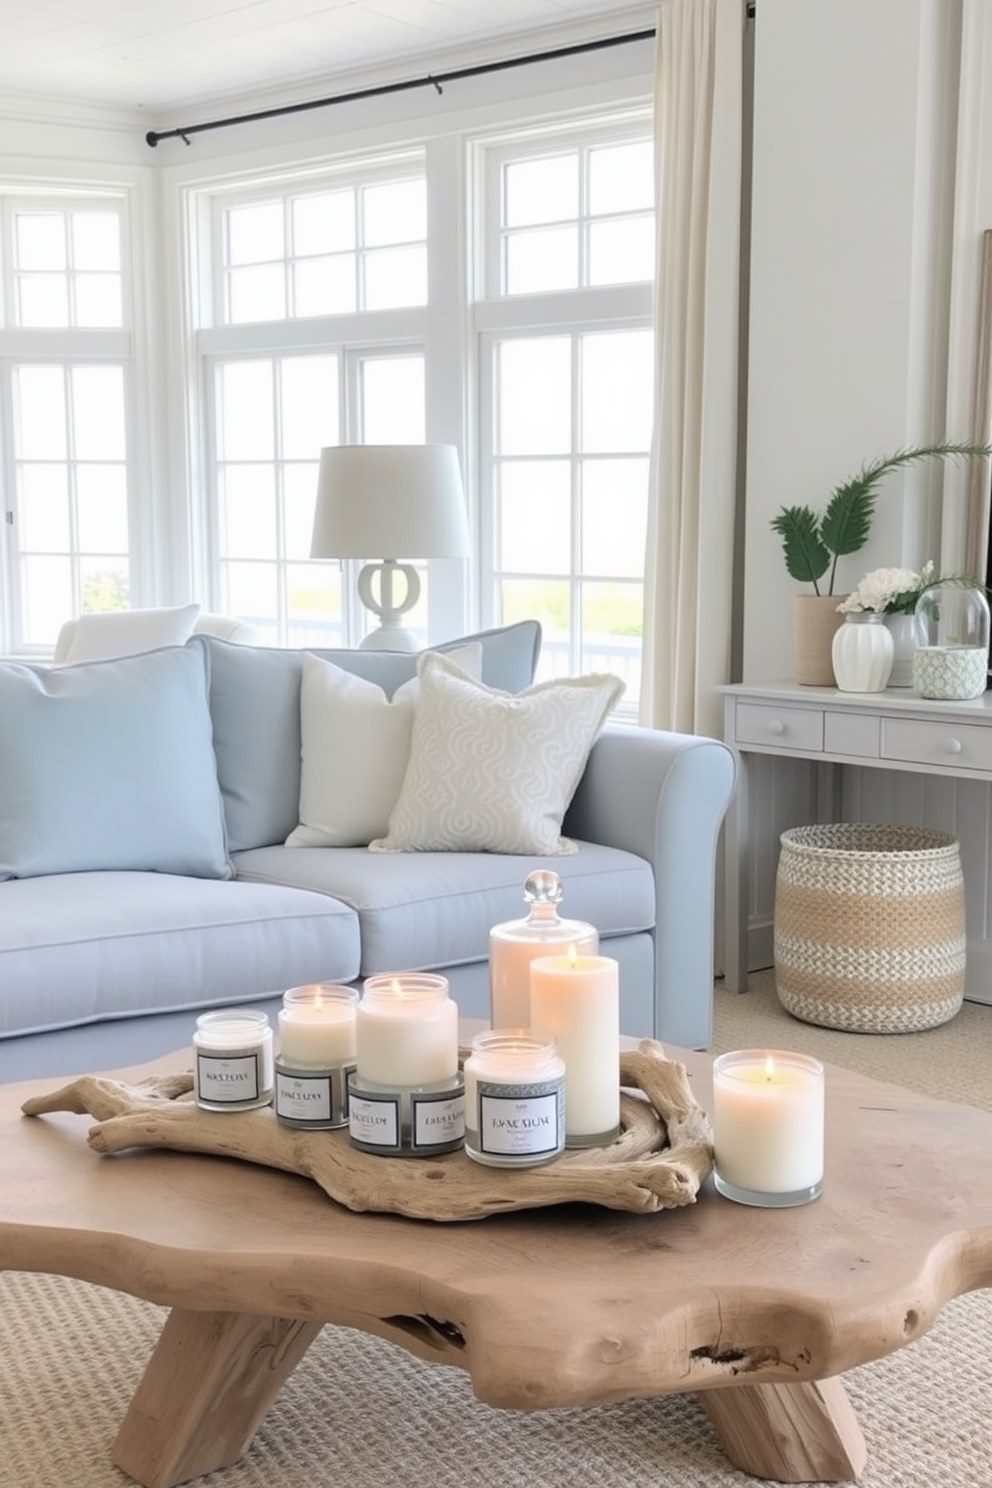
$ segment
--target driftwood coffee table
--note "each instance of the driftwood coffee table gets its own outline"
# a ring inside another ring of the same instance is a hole
[[[76,1115],[21,1116],[24,1099],[53,1090],[58,1080],[0,1087],[0,1267],[74,1276],[168,1305],[172,1310],[116,1440],[112,1460],[146,1488],[164,1488],[231,1463],[247,1449],[257,1424],[325,1321],[383,1336],[425,1359],[466,1369],[477,1397],[496,1406],[532,1410],[691,1390],[698,1394],[733,1464],[754,1476],[791,1482],[851,1480],[865,1464],[863,1437],[838,1375],[920,1338],[949,1297],[992,1284],[992,1113],[927,1099],[829,1066],[827,1082],[827,1170],[823,1198],[806,1207],[781,1211],[744,1208],[718,1197],[708,1182],[692,1206],[639,1216],[579,1203],[448,1224],[349,1212],[304,1178],[213,1157],[137,1149],[103,1158],[85,1145],[90,1119]],[[685,1061],[698,1101],[709,1109],[711,1056],[671,1049],[668,1056]],[[182,1054],[141,1072],[182,1069]]]

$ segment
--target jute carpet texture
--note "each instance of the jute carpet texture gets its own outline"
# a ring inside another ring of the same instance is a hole
[[[201,1488],[478,1488],[744,1488],[755,1481],[727,1465],[701,1408],[690,1395],[530,1415],[495,1410],[475,1401],[464,1373],[427,1364],[382,1341],[328,1325],[287,1383],[241,1464],[197,1480]],[[0,1488],[126,1488],[129,1480],[108,1461],[115,1433],[164,1319],[162,1308],[73,1279],[17,1274],[0,1275]],[[844,1376],[870,1450],[861,1488],[989,1488],[992,1483],[992,1290],[957,1298],[944,1308],[934,1328],[919,1343]],[[876,1036],[817,1029],[794,1020],[778,1003],[770,975],[762,974],[740,998],[717,989],[715,1051],[757,1045],[798,1049],[933,1094],[992,1109],[992,1009],[967,1003],[952,1023],[925,1033]]]

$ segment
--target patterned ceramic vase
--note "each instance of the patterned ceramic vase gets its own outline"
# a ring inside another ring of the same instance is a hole
[[[833,638],[832,649],[833,669],[838,689],[849,692],[874,692],[883,690],[887,684],[893,663],[894,649],[893,638],[882,614],[869,611],[848,614]]]

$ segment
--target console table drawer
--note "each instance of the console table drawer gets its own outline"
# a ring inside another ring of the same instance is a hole
[[[737,744],[754,746],[764,746],[784,751],[791,750],[817,752],[823,751],[823,710],[739,703],[736,708],[735,731]]]
[[[992,731],[989,727],[951,721],[930,721],[899,719],[882,719],[882,757],[950,769],[992,771]]]

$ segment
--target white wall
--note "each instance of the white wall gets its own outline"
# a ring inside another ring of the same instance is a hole
[[[832,487],[867,459],[932,438],[971,437],[982,231],[992,227],[992,7],[987,0],[760,0],[756,40],[756,97],[747,481],[744,680],[791,677],[790,605],[797,586],[788,577],[769,520],[780,505],[804,502],[820,510]],[[969,998],[992,1002],[992,791],[983,785],[872,769],[844,771],[842,817],[909,822],[952,831],[961,843],[967,893]],[[876,565],[934,559],[952,571],[963,564],[967,470],[950,465],[884,485],[869,546],[843,561],[841,590]],[[751,965],[769,965],[778,834],[786,827],[818,818],[815,767],[792,761],[760,760],[752,772]]]
[[[779,539],[768,526],[780,506],[802,502],[821,510],[833,488],[868,460],[945,434],[946,349],[957,100],[958,3],[943,0],[760,0],[755,39],[755,97],[745,583],[744,680],[791,676],[790,598],[798,587],[785,572]],[[869,547],[843,561],[837,584],[843,594],[871,567],[934,558],[940,515],[928,493],[940,489],[941,467],[928,464],[884,484]],[[946,428],[947,437],[967,437],[968,427]]]

